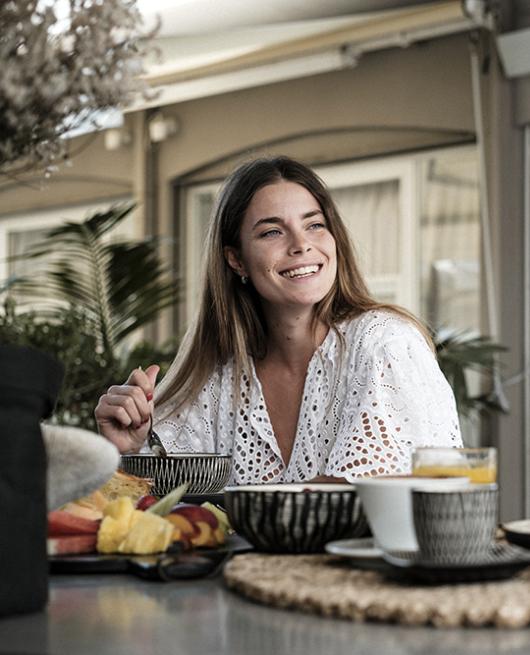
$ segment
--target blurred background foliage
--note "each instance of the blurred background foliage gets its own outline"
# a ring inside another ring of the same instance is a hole
[[[500,412],[507,413],[508,406],[501,387],[494,382],[499,368],[498,354],[508,349],[485,336],[477,335],[471,332],[441,329],[433,333],[433,338],[440,367],[452,388],[454,393],[459,414],[464,417],[472,417],[485,413]],[[479,395],[470,393],[469,377],[470,372],[480,373],[483,377],[483,385],[490,390]]]
[[[177,282],[160,261],[155,239],[109,241],[106,237],[133,209],[132,204],[92,215],[81,223],[66,223],[48,232],[44,239],[30,248],[22,257],[26,259],[45,260],[45,269],[25,277],[12,277],[3,287],[3,304],[0,310],[0,342],[34,347],[56,356],[65,365],[65,378],[53,419],[57,423],[95,429],[93,412],[99,396],[111,385],[124,382],[133,368],[156,363],[161,366],[161,378],[171,362],[177,349],[177,339],[160,345],[129,338],[176,301],[178,294]]]

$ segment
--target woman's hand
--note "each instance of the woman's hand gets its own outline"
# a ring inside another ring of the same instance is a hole
[[[160,369],[157,365],[151,365],[145,371],[140,368],[133,370],[124,385],[111,386],[105,394],[101,396],[95,411],[99,432],[115,445],[121,453],[136,452],[143,446],[148,434],[150,418],[153,411],[153,395],[157,375]]]

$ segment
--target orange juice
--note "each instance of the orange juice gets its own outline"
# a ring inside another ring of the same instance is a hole
[[[466,467],[458,467],[438,465],[433,466],[421,465],[413,469],[413,475],[421,477],[468,477],[472,483],[492,483],[496,482],[496,467],[488,466]]]
[[[496,482],[497,474],[497,452],[495,448],[489,447],[467,448],[433,447],[422,447],[414,450],[412,454],[412,472],[414,476],[427,477],[468,477],[472,483],[490,484]]]

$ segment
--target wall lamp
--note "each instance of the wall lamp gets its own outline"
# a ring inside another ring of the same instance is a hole
[[[117,150],[122,147],[127,146],[132,142],[132,136],[130,131],[124,128],[113,128],[105,130],[104,139],[105,148],[110,151]]]
[[[152,143],[157,143],[162,142],[171,136],[175,135],[178,131],[179,127],[179,123],[176,117],[164,115],[163,113],[158,112],[148,121],[148,128],[149,138]]]

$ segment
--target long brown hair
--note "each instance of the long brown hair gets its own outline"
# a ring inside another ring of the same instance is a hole
[[[196,397],[215,367],[232,360],[237,379],[243,371],[250,372],[250,357],[263,358],[267,351],[267,327],[259,296],[251,283],[242,286],[240,279],[229,266],[224,255],[225,246],[240,247],[240,231],[245,213],[255,193],[263,187],[283,180],[299,184],[307,189],[319,203],[327,222],[327,226],[336,243],[337,263],[337,276],[334,286],[314,308],[313,327],[321,322],[333,329],[342,320],[356,317],[367,311],[377,309],[390,311],[413,322],[432,346],[427,329],[420,321],[407,311],[394,305],[379,303],[371,297],[358,265],[347,230],[323,181],[308,167],[285,156],[252,160],[242,165],[229,176],[220,192],[207,237],[206,256],[199,310],[195,320],[188,330],[173,364],[156,391],[155,400],[158,406],[170,400],[172,407],[178,407]]]

